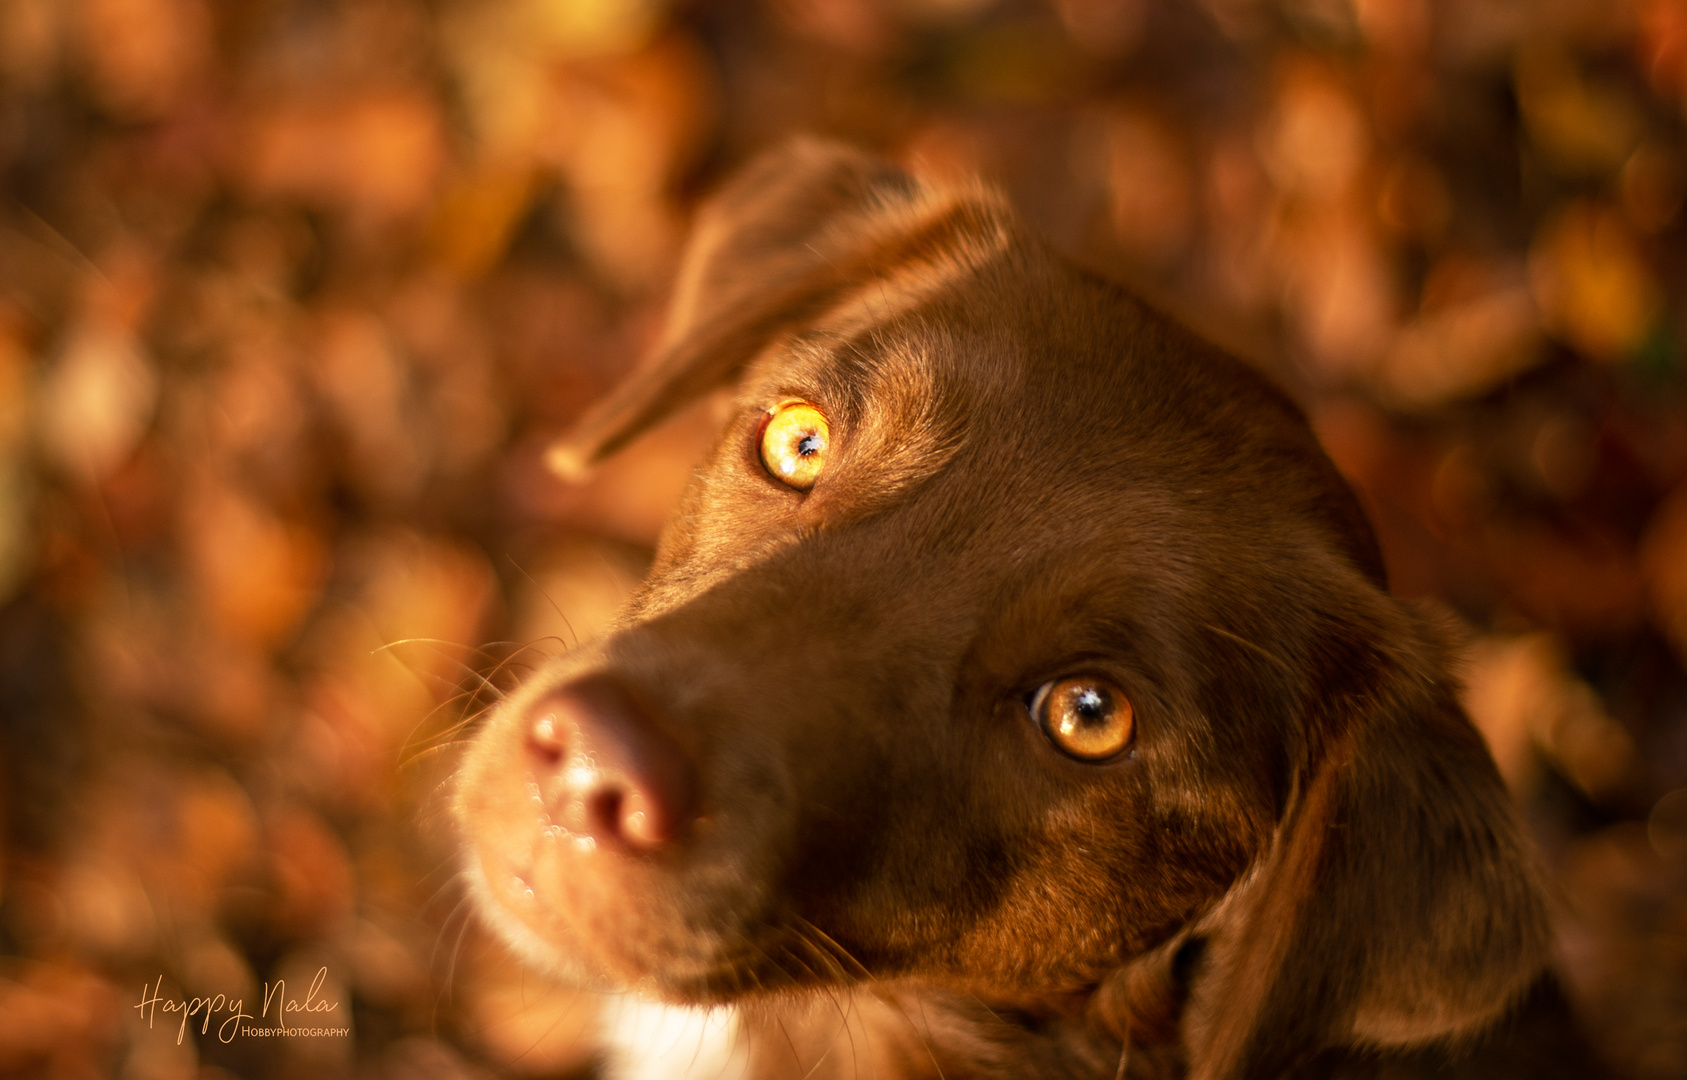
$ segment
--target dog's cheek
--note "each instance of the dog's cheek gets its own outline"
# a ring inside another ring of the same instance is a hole
[[[1047,808],[1039,827],[1015,843],[1021,851],[1012,880],[1002,891],[1000,904],[972,937],[972,962],[987,973],[993,969],[1003,978],[1026,982],[1035,988],[1065,988],[1092,982],[1108,969],[1151,947],[1175,925],[1177,906],[1143,885],[1160,879],[1152,838],[1143,826],[1147,805],[1135,791],[1074,793]]]
[[[947,698],[934,683],[853,718],[853,725],[817,725],[813,732],[851,732],[848,746],[811,743],[791,757],[810,766],[802,778],[808,792],[803,832],[794,845],[786,889],[798,911],[843,943],[856,958],[880,975],[937,977],[977,984],[976,977],[1016,962],[999,954],[1002,936],[991,920],[1022,876],[1038,839],[1030,800],[1003,776],[1024,770],[1026,762],[1014,733],[994,729],[989,715],[950,720]],[[849,807],[846,819],[828,807]]]
[[[883,654],[858,663],[826,651],[827,637],[806,644],[802,657],[806,678],[769,690],[765,674],[738,697],[764,706],[733,717],[720,744],[741,762],[720,789],[730,801],[726,818],[755,818],[760,828],[753,842],[766,853],[777,891],[795,913],[825,931],[876,973],[907,971],[943,937],[952,936],[960,914],[983,905],[967,898],[978,883],[994,880],[977,848],[973,816],[956,812],[967,796],[955,773],[952,746],[947,759],[926,728],[949,704],[929,664]],[[751,769],[750,746],[762,756],[758,772]],[[873,689],[862,687],[862,672],[872,674]]]
[[[1222,835],[1201,822],[1169,812],[1158,794],[1154,753],[1094,766],[1062,759],[1033,737],[1018,743],[1004,737],[990,758],[976,763],[983,772],[970,807],[968,829],[976,844],[995,843],[1006,854],[989,869],[999,875],[990,906],[970,922],[954,953],[957,968],[982,980],[976,990],[1068,989],[1092,984],[1116,967],[1164,942],[1194,916],[1216,901],[1245,864],[1246,852],[1225,848]]]

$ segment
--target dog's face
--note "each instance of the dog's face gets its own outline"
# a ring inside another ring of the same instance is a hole
[[[1406,1042],[1445,1035],[1493,1016],[1540,968],[1544,936],[1539,909],[1492,765],[1454,702],[1432,636],[1381,591],[1379,560],[1361,513],[1292,406],[1246,370],[1028,240],[989,193],[934,191],[845,151],[802,145],[755,168],[706,210],[679,289],[672,331],[658,361],[589,419],[568,452],[592,459],[711,386],[736,382],[735,414],[663,537],[653,573],[607,642],[557,661],[498,708],[459,776],[458,807],[482,910],[529,959],[575,978],[690,1004],[873,977],[930,984],[1006,1004],[1084,998],[1176,945],[1199,938],[1208,948],[1191,1000],[1214,1076],[1278,1043]]]

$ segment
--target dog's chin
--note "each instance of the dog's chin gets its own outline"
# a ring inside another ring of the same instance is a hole
[[[482,922],[532,967],[571,985],[601,993],[635,992],[664,999],[660,966],[654,959],[631,954],[617,944],[641,939],[626,905],[615,904],[613,897],[594,898],[588,905],[578,896],[553,896],[542,878],[529,867],[512,869],[494,855],[483,851],[472,854],[465,873],[473,904]]]
[[[573,950],[563,947],[530,925],[499,894],[489,881],[486,869],[480,859],[471,857],[462,874],[474,913],[483,925],[532,968],[560,981],[588,990],[607,993],[625,990],[604,973],[595,971]]]
[[[670,911],[651,898],[676,895],[676,882],[640,881],[637,888],[607,889],[599,873],[591,890],[581,889],[581,881],[595,876],[566,858],[515,867],[494,851],[473,844],[464,875],[472,903],[482,922],[532,967],[571,985],[601,993],[627,993],[673,1005],[716,1006],[806,988],[844,985],[856,981],[845,964],[819,937],[784,928],[785,919],[744,920],[731,927],[710,926],[697,908],[682,903]]]

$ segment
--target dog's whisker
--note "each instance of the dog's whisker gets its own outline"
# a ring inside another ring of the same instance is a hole
[[[807,985],[819,985],[824,983],[824,970],[826,966],[823,962],[818,972],[805,961],[799,950],[806,948],[811,956],[817,957],[821,955],[805,937],[800,927],[795,925],[787,925],[777,941],[777,946],[783,956],[787,956],[799,966],[808,977]],[[784,967],[771,957],[769,959],[778,966]]]
[[[939,1080],[946,1080],[946,1075],[937,1057],[930,1035],[930,1023],[925,1014],[926,1003],[922,999],[918,1004],[921,1022],[917,1030],[920,1044],[925,1051]]]
[[[515,648],[500,659],[488,673],[482,674],[463,666],[476,683],[473,687],[442,700],[415,725],[400,747],[400,768],[409,768],[458,742],[455,737],[468,731],[505,697],[506,692],[494,682],[501,673],[526,669],[516,658],[537,648],[540,642],[560,639],[550,635],[531,640]],[[465,711],[459,719],[440,731],[417,739],[416,733],[424,729],[435,715],[457,702],[463,703]],[[493,642],[473,651],[490,658],[494,646],[514,645],[514,642]],[[493,699],[490,703],[475,707],[482,693],[490,694]],[[416,752],[411,757],[403,757],[414,748]]]
[[[484,716],[489,706],[478,709],[437,732],[418,738],[415,734],[426,726],[433,715],[445,708],[460,701],[470,704],[478,694],[472,692],[465,692],[454,696],[438,706],[414,726],[404,742],[397,749],[400,769],[409,768],[423,757],[443,747],[462,741],[460,737],[470,730],[478,719]]]
[[[461,701],[467,709],[472,709],[482,691],[490,691],[496,699],[502,693],[483,675],[460,661],[447,657],[453,663],[457,664],[476,683],[472,689],[460,691],[440,701],[421,718],[409,731],[399,747],[400,757],[415,744],[425,745],[434,735],[417,741],[416,734],[422,730],[443,710]],[[376,652],[389,652],[398,645],[414,643],[432,643],[434,639],[413,638],[390,643]],[[446,733],[461,730],[467,718],[455,722],[445,729]],[[417,674],[414,668],[410,668],[413,674]],[[485,652],[476,648],[475,652]]]
[[[454,920],[460,923],[444,974],[430,1016],[430,1029],[437,1031],[440,1010],[453,1003],[457,957],[474,916],[469,906],[472,898],[466,889],[464,894],[447,917],[442,923],[428,962],[428,970],[434,970],[438,956],[439,943]]]
[[[1233,632],[1210,623],[1203,623],[1203,628],[1212,633],[1242,646],[1268,660],[1292,678],[1298,678],[1299,674],[1293,665],[1264,647]]]
[[[815,1062],[814,1069],[818,1069],[821,1063],[830,1055],[840,1032],[848,1040],[850,1048],[852,1071],[859,1073],[854,1031],[849,1019],[854,1003],[854,994],[847,994],[847,1000],[839,995],[846,993],[834,986],[826,986],[826,995],[833,1012],[837,1015],[839,1025],[838,1032],[826,1041],[826,1049]]]
[[[771,1017],[772,1023],[776,1027],[788,1050],[792,1059],[800,1068],[802,1061],[802,1056],[795,1041],[790,1034],[789,1028],[783,1016],[773,1013]],[[803,1072],[803,1080],[807,1080],[821,1063],[817,1061]]]
[[[843,946],[811,921],[799,915],[792,915],[792,920],[805,936],[817,944],[838,963],[841,969],[853,978],[869,982],[875,981],[875,976]]]
[[[578,649],[580,641],[578,633],[560,606],[543,586],[511,555],[506,555],[509,561],[528,581],[539,593],[563,622],[575,640],[572,646],[558,638],[559,643],[563,644],[566,649],[572,648]]]
[[[494,656],[483,647],[470,646],[465,644],[444,639],[421,636],[415,636],[392,640],[372,650],[373,653],[391,652],[400,647],[413,644],[430,646],[442,658],[459,664],[472,673],[472,669],[451,657],[445,650],[453,649],[480,654],[489,660]]]
[[[887,993],[877,993],[876,998],[900,1018],[903,1024],[916,1041],[921,1050],[926,1054],[938,1076],[942,1078],[944,1074],[937,1056],[937,1050],[931,1038],[930,1024],[925,1014],[926,1004],[924,998],[916,999],[921,1018],[918,1023],[909,1013],[903,1003],[901,994]]]
[[[422,670],[407,662],[397,650],[403,646],[416,645],[427,648],[440,659],[461,669],[468,677],[485,683],[484,677],[470,665],[452,655],[446,650],[456,650],[480,654],[489,660],[493,657],[483,649],[441,639],[422,637],[411,637],[388,642],[372,650],[372,654],[390,654],[413,675],[422,680],[437,683],[446,681],[441,676]]]
[[[441,737],[448,737],[461,729],[461,721],[454,721],[440,731],[417,738],[417,733],[429,725],[439,713],[461,702],[466,703],[472,699],[473,693],[465,691],[445,699],[431,709],[413,726],[396,750],[402,763],[404,754],[416,747],[422,747]]]
[[[481,706],[466,712],[446,727],[420,738],[415,738],[414,733],[429,722],[425,717],[411,733],[411,738],[400,747],[401,752],[413,749],[424,749],[436,742],[454,739],[471,731],[496,703]],[[434,710],[461,702],[467,709],[479,697],[476,691],[465,691]]]
[[[410,756],[400,761],[399,766],[401,770],[411,769],[423,762],[455,749],[471,745],[472,739],[466,737],[450,738],[417,748]]]
[[[532,1040],[527,1047],[507,1060],[513,1065],[524,1060],[550,1036],[565,1019],[565,1012],[557,1011],[552,1017],[549,1024],[534,1035]],[[533,1007],[526,1003],[525,981],[527,976],[524,969],[521,975],[523,986],[522,998],[524,1010]]]
[[[1128,1069],[1131,1043],[1130,1041],[1129,1020],[1127,1015],[1125,1022],[1125,1029],[1121,1043],[1119,1059],[1114,1080],[1126,1080]]]
[[[470,898],[463,886],[461,869],[457,866],[455,859],[448,857],[441,859],[434,868],[422,877],[420,884],[424,884],[435,875],[443,875],[441,882],[418,907],[418,912],[425,915],[432,910],[437,903],[454,889],[462,890],[457,902],[442,924],[464,905],[470,902]]]
[[[495,664],[487,676],[490,681],[506,671],[520,669],[526,666],[518,662],[518,658],[529,652],[535,651],[542,642],[555,641],[566,650],[569,645],[557,635],[545,635],[530,640],[513,649]],[[500,644],[515,644],[512,642]],[[499,691],[501,697],[503,691]]]

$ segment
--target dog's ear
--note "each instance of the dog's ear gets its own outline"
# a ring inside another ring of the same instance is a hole
[[[559,474],[576,476],[685,404],[729,382],[747,362],[780,333],[815,317],[854,289],[914,263],[1004,246],[1008,214],[999,198],[982,189],[947,190],[924,184],[892,165],[842,145],[801,138],[756,160],[701,208],[678,275],[667,328],[653,356],[552,447],[547,460]]]
[[[1458,703],[1443,651],[1430,627],[1378,596],[1387,614],[1331,629],[1308,694],[1309,736],[1287,807],[1269,850],[1202,927],[1207,946],[1192,985],[1184,1029],[1192,1080],[1245,1080],[1280,1076],[1304,1057],[1330,1047],[1382,1048],[1453,1042],[1494,1022],[1541,977],[1549,962],[1550,928],[1535,861],[1487,749]]]

